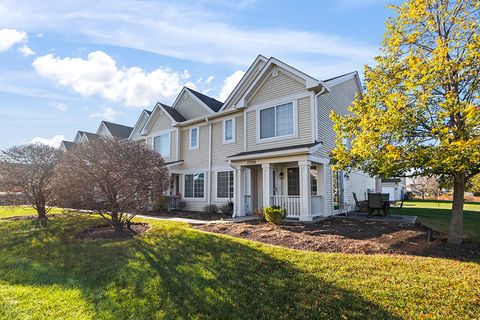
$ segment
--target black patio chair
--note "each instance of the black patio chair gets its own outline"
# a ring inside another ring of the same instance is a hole
[[[369,193],[368,196],[368,215],[372,215],[375,210],[377,210],[377,213],[380,214],[380,210],[382,210],[385,216],[386,213],[384,203],[382,200],[382,194],[380,193]]]
[[[368,212],[368,202],[367,200],[359,201],[355,192],[353,192],[353,196],[356,206],[358,210],[358,211],[363,212]]]

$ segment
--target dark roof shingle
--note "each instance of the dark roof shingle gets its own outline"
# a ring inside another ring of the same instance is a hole
[[[233,155],[232,155],[227,158],[235,157],[251,155],[258,154],[273,152],[291,150],[306,148],[310,148],[322,142],[316,142],[314,143],[305,144],[299,145],[294,145],[290,146],[273,148],[260,150],[243,152]]]
[[[72,149],[75,145],[75,143],[71,141],[68,141],[64,140],[60,143],[62,144],[63,144],[63,145],[67,151]]]
[[[119,138],[128,138],[130,135],[133,129],[133,127],[131,127],[123,125],[105,121],[103,121],[104,124],[112,135],[113,136]]]
[[[182,122],[187,120],[175,109],[171,107],[161,103],[159,103],[166,112],[177,122]]]
[[[204,103],[212,110],[215,112],[218,112],[221,108],[223,105],[223,103],[211,97],[207,96],[192,89],[188,88],[186,88]]]

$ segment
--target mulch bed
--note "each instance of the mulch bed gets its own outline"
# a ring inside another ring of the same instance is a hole
[[[412,255],[480,261],[480,244],[468,242],[460,246],[449,245],[446,241],[446,236],[438,233],[433,234],[435,238],[432,242],[427,241],[426,233],[427,228],[417,225],[378,221],[356,220],[341,218],[332,218],[313,224],[294,224],[275,226],[257,221],[229,224],[210,224],[197,227],[201,230],[229,235],[237,237],[295,249],[315,251],[319,252],[369,254],[389,254]]]
[[[105,224],[101,225],[82,231],[78,236],[79,239],[88,240],[102,239],[121,240],[130,239],[136,236],[142,235],[150,229],[150,225],[146,223],[131,223],[131,229],[125,229],[120,232],[115,232],[110,225]]]
[[[206,220],[206,221],[221,220],[231,218],[231,215],[226,215],[220,212],[218,213],[207,213],[199,211],[187,211],[181,210],[183,211],[173,211],[169,212],[165,211],[160,211],[152,212],[145,215],[164,217],[174,217],[191,219]]]

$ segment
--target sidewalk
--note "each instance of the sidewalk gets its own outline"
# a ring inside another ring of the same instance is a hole
[[[170,221],[188,223],[192,225],[216,224],[233,223],[238,223],[248,221],[257,220],[259,217],[249,216],[234,218],[228,218],[221,220],[205,220],[185,218],[176,217],[160,216],[138,215],[136,217],[147,219]]]

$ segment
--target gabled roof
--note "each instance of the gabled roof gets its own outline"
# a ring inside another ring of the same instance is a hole
[[[329,87],[322,81],[310,76],[303,72],[273,57],[271,57],[265,65],[252,83],[241,97],[238,103],[238,108],[244,108],[249,97],[255,93],[257,89],[262,83],[267,76],[270,70],[275,66],[279,67],[284,71],[288,73],[300,82],[304,83],[306,90],[322,91],[323,90],[330,91]]]
[[[246,84],[248,80],[253,74],[256,70],[257,68],[260,69],[264,67],[268,60],[267,58],[262,55],[258,55],[254,62],[253,62],[243,76],[235,87],[229,95],[225,101],[221,110],[225,110],[229,105],[232,101],[241,91],[241,90]]]
[[[87,137],[89,141],[90,140],[95,139],[99,137],[100,136],[94,133],[87,132],[83,132],[83,135]]]
[[[353,78],[357,78],[358,82],[359,80],[358,72],[356,71],[352,71],[354,72],[351,72],[328,79],[322,81],[329,86],[333,86],[339,83],[349,80]]]
[[[67,151],[72,149],[72,148],[77,144],[71,141],[62,140],[61,145],[62,146],[63,144],[64,149]]]
[[[141,132],[152,112],[153,111],[151,111],[144,109],[137,120],[137,121],[130,134],[129,139],[131,139],[133,138],[135,134],[140,134]]]
[[[217,112],[222,108],[223,104],[223,103],[211,97],[207,96],[204,94],[198,92],[190,88],[186,87],[186,89],[192,93],[200,100],[212,110],[212,111]]]
[[[104,125],[113,137],[122,138],[128,138],[133,130],[133,127],[131,127],[123,125],[105,121],[102,121],[97,131],[97,135],[101,129],[102,125]]]
[[[175,109],[167,105],[160,103],[158,103],[162,108],[170,117],[173,120],[177,122],[183,122],[187,120]]]

